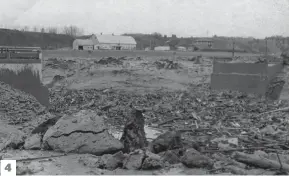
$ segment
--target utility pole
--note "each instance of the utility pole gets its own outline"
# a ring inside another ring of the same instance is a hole
[[[266,52],[265,54],[267,57],[268,53],[267,40],[267,36],[265,39],[266,47]]]
[[[235,40],[233,38],[233,44],[232,53],[232,57],[234,57],[235,47]]]

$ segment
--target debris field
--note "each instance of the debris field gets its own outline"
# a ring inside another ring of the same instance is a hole
[[[0,82],[0,126],[0,158],[5,159],[17,159],[17,175],[34,174],[153,174],[157,175],[170,174],[218,174],[257,175],[280,174],[285,175],[289,173],[289,100],[284,99],[274,100],[252,94],[226,90],[221,91],[211,90],[210,85],[210,75],[212,71],[212,59],[201,57],[194,58],[148,58],[142,57],[132,58],[128,57],[87,58],[66,59],[62,58],[46,58],[43,70],[43,81],[50,91],[50,107],[44,107],[32,96],[15,89],[4,83]],[[286,91],[288,83],[283,79]],[[289,73],[284,72],[283,77],[288,77]]]

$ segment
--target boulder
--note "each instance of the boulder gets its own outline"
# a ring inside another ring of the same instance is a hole
[[[141,169],[143,161],[145,157],[145,154],[143,150],[138,149],[131,153],[129,155],[124,161],[123,168],[131,170],[137,170]]]
[[[164,162],[168,162],[170,164],[176,164],[181,162],[180,159],[183,155],[184,149],[177,149],[175,150],[170,150],[160,153],[160,155],[162,159]]]
[[[88,167],[93,168],[99,167],[100,160],[100,156],[98,156],[87,154],[88,155],[84,155],[79,158],[78,163],[82,164],[83,165]]]
[[[60,118],[59,116],[55,116],[55,117],[50,118],[46,120],[33,129],[34,130],[30,133],[35,134],[42,134],[42,135],[46,133],[47,130],[51,127],[56,124],[56,123]]]
[[[104,123],[104,119],[102,117],[95,115],[94,111],[88,110],[83,110],[71,115],[66,115],[60,118],[55,125],[48,129],[43,138],[43,145],[44,149],[50,149],[61,152],[65,152],[86,153],[97,155],[108,154],[112,154],[117,152],[123,149],[123,144],[108,133],[108,131]]]
[[[42,136],[39,134],[33,134],[33,135],[29,137],[25,140],[24,147],[25,149],[30,150],[37,150],[41,149],[41,144]]]
[[[23,146],[26,135],[22,132],[18,130],[14,127],[9,125],[5,126],[3,124],[0,129],[0,150],[6,149],[7,148],[18,149],[22,146]]]
[[[122,153],[122,151],[121,151],[117,153],[113,154],[115,155],[107,154],[106,154],[100,157],[102,158],[100,159],[98,168],[102,169],[113,170],[114,170],[119,167],[122,168],[123,166],[123,162],[126,158],[127,156]]]
[[[173,131],[169,131],[163,134],[162,134],[155,139],[149,144],[149,148],[152,153],[156,153],[156,154],[164,151],[173,149],[177,149],[182,147],[181,132]]]
[[[182,158],[181,156],[181,162],[186,166],[190,168],[202,168],[206,167],[211,168],[213,167],[213,161],[209,158],[208,157],[203,155],[196,150],[192,148],[188,149],[187,149],[183,156]]]
[[[146,151],[146,155],[142,165],[142,169],[145,170],[150,170],[162,168],[164,165],[164,164],[160,156],[156,154],[152,153],[148,151]]]

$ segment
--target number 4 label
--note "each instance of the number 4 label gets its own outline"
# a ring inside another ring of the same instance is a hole
[[[16,176],[16,160],[1,160],[1,176]]]

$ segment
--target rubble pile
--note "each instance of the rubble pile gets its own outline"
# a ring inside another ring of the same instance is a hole
[[[162,59],[164,60],[156,61],[152,64],[158,69],[168,69],[170,70],[183,68],[182,67],[180,64],[167,59]]]
[[[124,58],[125,60],[124,56],[123,58],[107,57],[104,57],[98,61],[94,61],[96,64],[107,65],[111,64],[116,65],[122,65],[123,63]]]
[[[56,69],[60,69],[58,68],[65,70],[69,68],[70,66],[70,64],[72,64],[76,62],[77,61],[70,60],[66,60],[59,58],[49,58],[45,63],[45,67]]]
[[[17,89],[15,89],[8,85],[2,82],[0,82],[0,95],[1,99],[0,104],[0,116],[2,120],[7,120],[9,123],[14,124],[22,124],[28,121],[29,121],[33,120],[36,116],[44,111],[45,111],[45,107],[44,107],[37,101],[35,97],[31,96],[31,95]]]
[[[198,86],[189,91],[168,92],[162,90],[143,95],[139,95],[122,91],[110,90],[109,93],[98,90],[64,90],[60,92],[51,92],[52,107],[52,111],[57,112],[66,112],[68,113],[74,109],[84,108],[93,109],[104,107],[110,105],[109,112],[109,116],[112,118],[116,118],[115,123],[121,123],[125,113],[128,103],[132,101],[134,104],[143,108],[148,108],[152,110],[146,112],[148,119],[145,121],[150,124],[156,123],[160,123],[166,120],[176,118],[192,121],[196,118],[196,114],[202,118],[211,119],[211,123],[209,123],[205,126],[215,125],[218,120],[232,119],[236,118],[240,120],[248,119],[248,122],[242,122],[245,126],[250,120],[253,127],[256,121],[255,117],[260,113],[287,106],[285,102],[281,102],[276,104],[266,102],[266,100],[261,100],[252,95],[252,96],[237,92],[224,92],[210,91],[208,84],[207,87],[202,86]],[[229,125],[229,122],[223,121],[228,125]],[[106,111],[101,112],[106,113]]]

